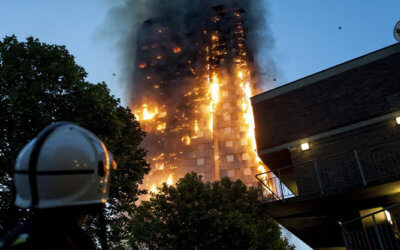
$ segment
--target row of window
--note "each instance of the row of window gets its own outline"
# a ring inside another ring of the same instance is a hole
[[[224,176],[226,176],[230,178],[234,178],[236,177],[236,173],[234,169],[232,169],[230,170],[224,171]],[[252,175],[252,172],[250,168],[244,168],[242,171],[242,172],[244,176],[248,176]],[[203,178],[205,177],[205,173],[199,173],[197,174],[203,176]]]
[[[242,161],[246,161],[250,159],[250,157],[249,153],[245,152],[240,155],[240,157]],[[234,162],[235,160],[235,158],[233,154],[227,154],[229,155],[225,155],[226,162]],[[197,158],[197,166],[204,166],[205,164],[205,158]]]

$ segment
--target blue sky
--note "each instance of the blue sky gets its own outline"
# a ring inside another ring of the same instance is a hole
[[[400,20],[400,15],[398,11],[400,7],[400,1],[388,0],[381,1],[375,0],[338,0],[334,1],[328,0],[292,0],[290,1],[272,1],[271,16],[272,14],[271,26],[275,40],[274,56],[282,74],[279,80],[280,84],[300,78],[392,44],[396,42],[393,36],[393,29],[396,22]]]
[[[393,36],[393,28],[396,22],[400,20],[400,0],[272,0],[268,2],[270,8],[268,20],[276,46],[270,51],[277,65],[275,87],[295,80],[362,55],[390,45],[396,42]],[[0,37],[15,34],[21,41],[29,36],[37,37],[43,42],[54,44],[66,45],[67,49],[75,56],[77,62],[85,68],[89,74],[88,79],[91,82],[105,81],[114,95],[122,99],[124,95],[124,90],[119,78],[123,74],[119,60],[119,49],[114,39],[104,35],[104,26],[110,5],[107,0],[0,0]]]
[[[268,19],[275,45],[271,52],[271,56],[275,59],[278,69],[275,86],[287,83],[343,62],[392,44],[396,42],[393,36],[393,27],[400,18],[399,10],[400,4],[399,0],[296,0],[276,0],[268,2],[270,8]],[[34,36],[47,43],[64,44],[71,53],[76,57],[76,61],[86,69],[89,74],[88,81],[93,82],[106,81],[114,95],[123,99],[124,91],[119,78],[122,74],[119,59],[119,49],[114,40],[104,35],[104,27],[108,10],[111,6],[107,0],[34,0],[0,0],[0,37],[15,34],[21,40],[29,36]]]

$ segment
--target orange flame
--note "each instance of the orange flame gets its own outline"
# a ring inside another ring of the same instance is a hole
[[[162,124],[158,124],[156,129],[159,131],[164,131],[166,128],[166,123],[160,123]]]
[[[173,48],[173,52],[176,54],[181,52],[181,48],[177,46]]]
[[[190,145],[191,143],[191,138],[190,137],[186,135],[187,136],[182,137],[181,140],[185,145]]]
[[[166,184],[169,186],[173,185],[174,184],[173,181],[173,176],[174,175],[170,174],[167,180]]]
[[[142,107],[142,109],[135,112],[135,115],[139,121],[144,121],[151,120],[156,116],[158,112],[158,108],[156,106],[153,111],[150,111],[147,104],[143,104]]]

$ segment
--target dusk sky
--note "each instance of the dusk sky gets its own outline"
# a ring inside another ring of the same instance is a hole
[[[274,42],[274,46],[270,52],[272,57],[276,63],[278,71],[273,73],[277,80],[270,88],[282,85],[390,45],[396,42],[393,35],[393,28],[400,19],[400,0],[276,0],[265,2],[269,5],[268,22]],[[121,99],[124,105],[124,90],[121,78],[123,74],[120,59],[121,50],[111,32],[106,32],[107,13],[113,5],[118,4],[122,0],[34,0],[0,0],[0,38],[14,34],[22,41],[30,35],[45,43],[64,45],[75,57],[78,64],[84,67],[89,74],[88,81],[94,83],[105,81],[115,96]]]
[[[374,0],[294,0],[278,1],[267,1],[269,6],[268,21],[275,43],[274,48],[270,52],[276,63],[277,67],[275,87],[287,83],[346,61],[365,54],[390,45],[396,42],[393,36],[393,27],[400,18],[398,11],[400,7],[400,0],[386,0],[382,1]],[[105,26],[109,9],[121,0],[87,0],[83,1],[65,0],[39,0],[35,1],[27,0],[0,0],[0,37],[15,34],[21,41],[30,36],[34,36],[47,43],[64,45],[76,58],[77,63],[83,66],[89,74],[88,80],[94,83],[105,80],[113,94],[122,99],[124,95],[124,90],[120,78],[123,74],[119,56],[121,51],[110,33],[105,34]]]

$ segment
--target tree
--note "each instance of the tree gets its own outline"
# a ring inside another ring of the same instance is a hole
[[[19,42],[15,36],[9,36],[0,41],[0,178],[0,235],[14,227],[18,217],[23,217],[22,213],[13,206],[13,199],[14,191],[12,183],[12,171],[14,162],[21,148],[42,129],[49,124],[59,121],[71,121],[90,130],[102,139],[113,154],[118,164],[118,168],[111,179],[110,198],[108,209],[108,222],[112,225],[109,237],[116,245],[124,237],[130,237],[125,233],[130,231],[124,229],[127,225],[122,217],[133,214],[134,203],[141,192],[138,187],[144,175],[149,172],[149,166],[144,159],[146,153],[139,145],[145,134],[141,131],[139,123],[132,114],[130,108],[120,106],[120,100],[111,95],[105,83],[91,84],[85,80],[87,74],[83,68],[75,63],[74,58],[63,46],[45,44],[36,39],[29,37],[26,42]]]
[[[287,241],[280,238],[280,230],[278,225],[264,214],[255,189],[248,189],[240,180],[233,182],[226,177],[219,181],[203,183],[199,175],[191,173],[180,179],[175,186],[162,185],[157,194],[153,193],[149,201],[144,201],[137,209],[132,221],[132,237],[129,243],[135,248],[162,249],[293,249],[292,245],[288,247]]]

